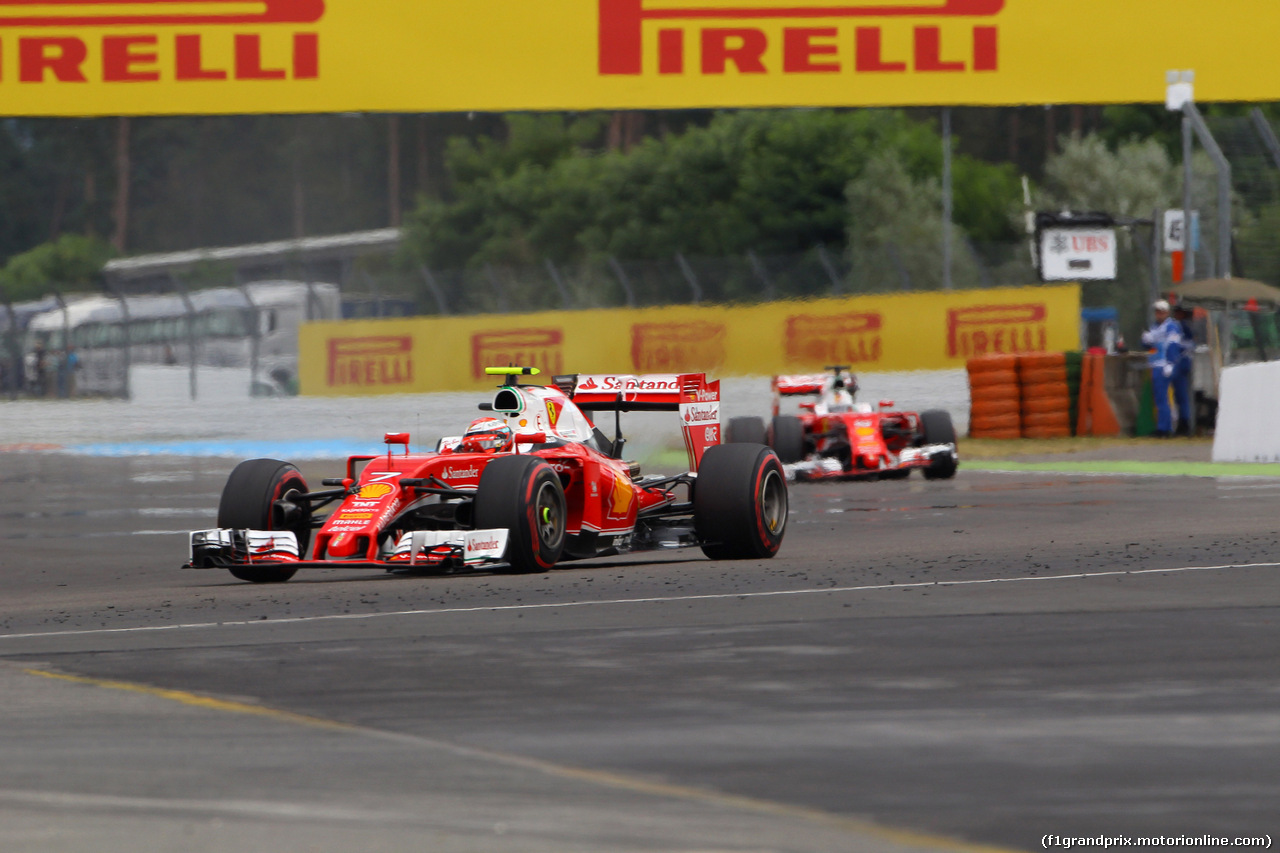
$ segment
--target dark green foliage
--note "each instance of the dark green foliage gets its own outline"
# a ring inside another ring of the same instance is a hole
[[[0,297],[13,302],[37,299],[53,291],[66,292],[95,290],[98,286],[98,276],[103,266],[115,253],[110,245],[98,239],[76,235],[64,235],[58,239],[11,258],[0,272]]]
[[[878,152],[892,151],[911,177],[936,177],[941,169],[941,141],[933,129],[890,110],[790,110],[717,113],[705,127],[691,127],[681,134],[647,139],[627,153],[599,151],[586,146],[596,126],[555,116],[512,116],[507,141],[457,142],[446,160],[453,187],[448,201],[425,200],[411,218],[409,244],[413,256],[436,267],[478,266],[487,263],[530,264],[548,258],[563,264],[605,254],[630,259],[739,255],[805,252],[817,244],[843,244],[849,215],[844,191]],[[956,162],[957,222],[983,241],[1010,237],[1009,209],[1018,199],[1018,179],[1011,169],[959,156]]]

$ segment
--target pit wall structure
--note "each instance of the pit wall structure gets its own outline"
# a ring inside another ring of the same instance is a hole
[[[715,376],[752,376],[817,371],[833,363],[868,372],[926,371],[962,368],[976,355],[1072,350],[1079,346],[1080,285],[1066,285],[874,295],[740,306],[708,305],[491,315],[354,320],[305,324],[300,331],[300,393],[309,396],[354,396],[477,390],[494,385],[484,367],[513,364],[540,368],[544,374],[706,372]]]

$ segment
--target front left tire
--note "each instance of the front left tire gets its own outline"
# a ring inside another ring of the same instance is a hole
[[[487,464],[481,476],[474,503],[474,529],[508,529],[509,535],[506,556],[510,573],[546,572],[560,560],[565,546],[567,515],[567,503],[559,477],[549,464],[539,457],[517,455],[497,457]]]
[[[699,465],[694,492],[694,527],[704,553],[712,559],[768,559],[777,553],[785,533],[789,509],[788,495],[784,471],[776,453],[768,447],[756,444],[726,444],[708,448]]]

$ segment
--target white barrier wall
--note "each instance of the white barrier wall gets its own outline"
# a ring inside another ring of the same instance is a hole
[[[1225,368],[1221,373],[1219,401],[1212,456],[1214,462],[1280,462],[1280,362],[1266,362]]]

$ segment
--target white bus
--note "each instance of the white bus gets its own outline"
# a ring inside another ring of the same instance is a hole
[[[194,291],[185,296],[174,294],[124,297],[94,296],[80,298],[35,316],[28,325],[25,348],[28,353],[43,353],[41,360],[54,378],[70,344],[79,361],[74,380],[76,394],[120,396],[128,393],[128,371],[136,365],[176,365],[249,369],[254,387],[267,392],[285,392],[296,384],[298,357],[298,330],[304,321],[340,319],[341,311],[340,293],[336,285],[290,281],[266,281],[247,284],[240,288],[219,288]],[[56,387],[50,380],[44,383],[45,388]]]

